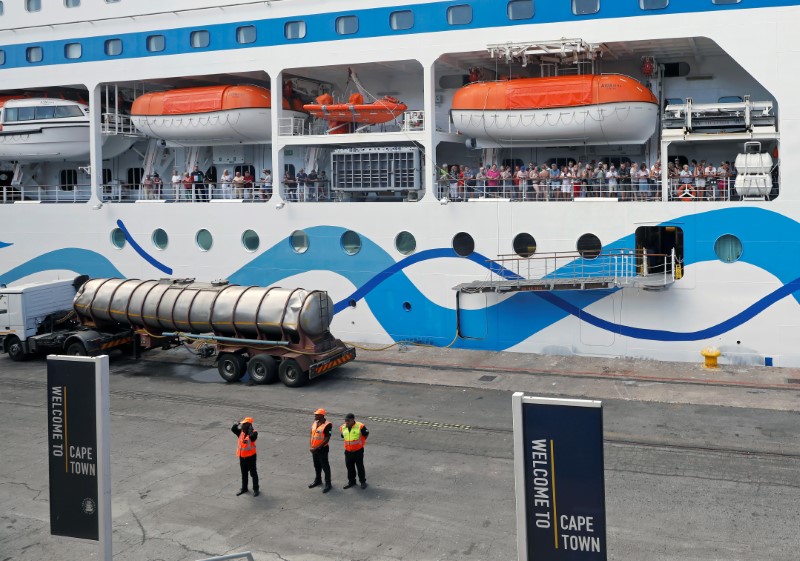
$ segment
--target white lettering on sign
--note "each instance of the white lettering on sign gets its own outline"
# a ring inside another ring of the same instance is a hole
[[[584,535],[568,534],[562,532],[561,537],[562,544],[565,549],[576,551],[601,552],[601,542],[599,537]],[[571,516],[563,515],[559,517],[559,527],[563,530],[571,532],[590,533],[594,533],[594,517],[588,516]]]
[[[551,507],[551,490],[547,440],[543,439],[531,441],[531,455],[530,464],[532,469],[533,481],[533,502],[535,519],[535,523],[538,528],[548,529],[552,526]]]
[[[561,536],[563,548],[566,549],[576,551],[597,552],[601,551],[600,537],[585,536],[581,536],[562,534]]]
[[[64,456],[64,445],[61,443],[64,439],[64,404],[63,387],[60,386],[52,388],[50,399],[51,446],[51,452],[53,456],[60,458]]]

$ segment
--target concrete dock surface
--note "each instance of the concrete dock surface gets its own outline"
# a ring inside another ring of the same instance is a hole
[[[359,359],[301,388],[223,383],[210,359],[199,359],[182,350],[147,353],[139,362],[117,355],[111,359],[111,415],[114,560],[188,561],[240,551],[252,551],[256,560],[511,560],[517,557],[510,395],[515,390],[531,395],[601,399],[604,404],[606,486],[609,559],[623,561],[750,560],[797,561],[800,543],[800,369],[724,366],[714,371],[692,364],[617,359],[566,357],[409,347],[376,352],[359,350]],[[16,363],[0,358],[0,555],[0,561],[55,559],[68,561],[98,558],[96,543],[49,535],[45,359]],[[350,411],[372,431],[364,455],[369,488],[341,489],[346,480],[341,440],[334,434],[330,456],[334,487],[328,495],[307,487],[315,475],[307,445],[313,410],[324,407],[336,428]],[[255,417],[262,496],[236,495],[240,477],[231,424],[245,416]]]

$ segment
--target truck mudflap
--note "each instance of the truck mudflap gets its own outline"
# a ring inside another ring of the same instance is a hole
[[[355,359],[356,355],[356,350],[352,347],[346,347],[344,350],[324,360],[312,364],[309,368],[308,375],[309,379],[315,378],[335,368]]]

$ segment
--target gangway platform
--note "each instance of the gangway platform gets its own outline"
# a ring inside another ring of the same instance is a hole
[[[674,250],[669,254],[650,253],[642,249],[617,249],[602,253],[595,251],[549,253],[529,257],[503,256],[488,262],[489,278],[456,285],[454,290],[464,293],[553,291],[576,290],[610,290],[627,287],[649,290],[663,290],[672,285],[682,274],[681,264],[677,263]]]

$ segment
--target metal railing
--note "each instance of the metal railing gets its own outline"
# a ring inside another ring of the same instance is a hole
[[[117,135],[137,137],[145,137],[142,133],[135,128],[129,116],[117,113],[103,113],[101,123],[102,129],[102,133],[106,135]]]
[[[155,201],[184,203],[197,202],[207,202],[211,200],[239,200],[251,202],[268,202],[272,196],[272,187],[258,184],[247,187],[238,187],[234,185],[210,184],[194,184],[189,185],[168,183],[161,186],[138,184],[114,184],[101,185],[99,197],[103,202],[116,202],[121,203],[143,201]]]
[[[91,185],[63,185],[16,185],[0,187],[0,203],[32,202],[63,203],[78,203],[90,201],[91,195]]]

